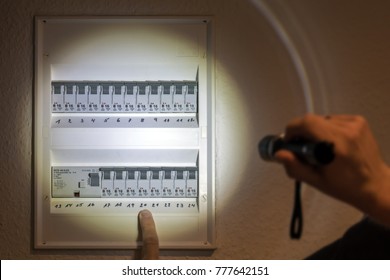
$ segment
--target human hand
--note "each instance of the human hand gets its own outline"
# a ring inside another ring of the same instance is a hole
[[[328,117],[309,114],[303,117],[292,120],[287,126],[285,133],[286,141],[299,137],[311,141],[327,141],[334,144],[335,159],[330,164],[323,166],[310,166],[299,161],[295,155],[286,150],[280,150],[275,155],[275,159],[284,165],[287,173],[290,177],[307,183],[327,194],[353,205],[363,211],[374,216],[383,221],[383,215],[384,208],[389,208],[390,196],[390,170],[382,158],[376,141],[365,119],[359,116],[345,115],[336,115]],[[390,225],[390,216],[386,222]]]

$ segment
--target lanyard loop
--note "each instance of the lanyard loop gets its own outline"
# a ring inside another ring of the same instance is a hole
[[[291,221],[290,228],[290,238],[293,239],[300,239],[302,233],[303,223],[303,219],[301,201],[301,182],[299,181],[295,181],[295,190],[294,203]]]

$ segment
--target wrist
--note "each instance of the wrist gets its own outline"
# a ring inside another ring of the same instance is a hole
[[[367,202],[366,207],[362,207],[365,212],[373,219],[380,223],[390,227],[390,169],[387,165],[383,170],[383,175],[381,176],[379,181],[375,183],[377,185],[372,189],[374,190],[369,197]]]

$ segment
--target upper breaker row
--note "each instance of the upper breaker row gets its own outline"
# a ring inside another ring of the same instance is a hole
[[[198,84],[196,81],[133,81],[129,82],[107,81],[52,81],[51,89],[52,93],[52,112],[64,112],[68,113],[77,112],[136,112],[143,113],[147,112],[164,113],[174,113],[197,112]]]

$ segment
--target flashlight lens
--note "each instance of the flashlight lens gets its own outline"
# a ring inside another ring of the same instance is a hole
[[[270,136],[265,136],[260,142],[258,146],[259,152],[260,155],[263,160],[268,161],[273,161],[274,159],[275,147],[275,143],[280,137],[272,135],[268,135]]]

